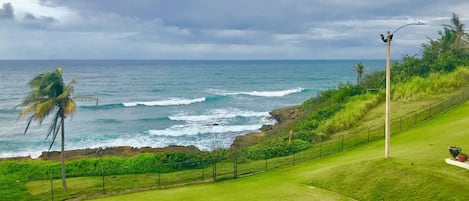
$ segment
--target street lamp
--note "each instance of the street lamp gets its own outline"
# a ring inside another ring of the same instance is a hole
[[[412,23],[406,24],[398,28],[392,32],[388,31],[386,37],[382,34],[381,33],[381,38],[386,44],[387,49],[386,64],[386,94],[385,125],[385,158],[389,158],[390,154],[390,95],[391,83],[390,76],[391,72],[390,67],[391,69],[390,58],[390,47],[393,36],[396,32],[405,27],[412,25],[424,25],[424,23],[419,22],[417,23]]]

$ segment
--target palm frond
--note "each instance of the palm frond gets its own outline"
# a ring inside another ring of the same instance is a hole
[[[19,104],[14,107],[15,108],[28,106],[32,105],[36,103],[43,102],[46,98],[46,97],[36,93],[31,93]]]
[[[51,134],[56,133],[58,118],[59,120],[60,115],[59,110],[54,116],[54,117],[51,122],[51,126],[49,128],[46,136],[45,139],[47,139]]]
[[[61,77],[62,75],[63,69],[61,67],[57,67],[55,70],[55,72],[59,74]]]
[[[64,102],[63,108],[64,116],[66,116],[73,115],[75,111],[76,107],[76,103],[71,98],[67,98]]]
[[[65,99],[65,98],[70,96],[74,89],[72,83],[68,84],[63,90],[62,93],[57,96],[58,99]]]
[[[95,101],[95,105],[98,105],[99,100],[98,99],[98,98],[91,96],[73,96],[75,97],[71,97],[75,100],[77,100],[77,99],[84,102],[89,101]]]
[[[34,111],[35,111],[35,107],[36,107],[35,105],[31,105],[31,106],[24,108],[19,114],[17,119],[21,118],[20,117],[30,113]]]
[[[39,121],[40,124],[42,124],[42,122],[48,114],[49,115],[55,108],[56,102],[55,98],[52,98],[48,99],[43,102],[36,104],[36,105],[34,113],[34,119]]]
[[[49,152],[50,151],[53,145],[54,144],[57,137],[58,133],[63,125],[60,123],[59,123],[57,128],[55,130],[53,134],[51,143],[49,148]]]
[[[32,120],[33,120],[33,116],[30,116],[28,119],[26,127],[24,132],[24,136],[26,134],[28,130]]]
[[[43,84],[44,80],[48,80],[44,78],[50,77],[51,72],[44,72],[46,73],[42,73],[36,76],[30,81],[29,80],[28,85],[33,89],[41,88],[39,87]]]

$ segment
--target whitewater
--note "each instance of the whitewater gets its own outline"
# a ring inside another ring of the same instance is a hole
[[[77,101],[78,105],[75,115],[65,121],[66,139],[66,149],[77,149],[120,146],[145,147],[163,147],[171,145],[195,146],[202,150],[210,150],[229,147],[236,136],[257,131],[264,125],[271,125],[276,123],[268,113],[274,109],[297,104],[315,96],[321,91],[337,87],[340,83],[355,82],[356,76],[351,67],[362,61],[367,73],[381,69],[384,62],[379,60],[257,60],[241,61],[167,60],[0,60],[0,67],[0,157],[27,156],[37,157],[44,151],[48,150],[50,139],[44,139],[51,119],[46,119],[42,125],[33,122],[28,133],[23,135],[26,124],[26,118],[17,119],[20,108],[15,108],[29,92],[27,82],[41,72],[50,71],[59,66],[63,67],[64,78],[67,83],[74,77],[80,77],[79,82],[75,84],[75,95],[95,96],[99,99],[98,103]],[[52,150],[59,150],[59,143],[53,146]]]

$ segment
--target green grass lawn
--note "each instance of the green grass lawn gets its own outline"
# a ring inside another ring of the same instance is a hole
[[[448,165],[444,162],[445,158],[449,157],[448,146],[457,146],[462,147],[464,151],[469,152],[469,106],[469,101],[448,112],[415,128],[392,137],[391,144],[391,159],[384,159],[384,141],[377,141],[349,151],[326,158],[311,161],[290,167],[252,176],[226,181],[147,191],[97,199],[102,201],[109,200],[212,200],[352,200],[469,200],[469,171],[464,169]]]

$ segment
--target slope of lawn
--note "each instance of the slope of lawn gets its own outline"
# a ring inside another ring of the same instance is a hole
[[[426,122],[408,131],[392,137],[391,144],[391,159],[383,159],[383,141],[378,141],[347,152],[330,157],[305,163],[299,165],[262,174],[233,180],[206,184],[200,184],[160,190],[155,190],[98,199],[102,201],[107,200],[247,200],[469,200],[469,171],[464,169],[445,164],[444,159],[449,157],[448,146],[459,146],[467,153],[469,149],[469,108],[469,101],[454,109],[436,118]]]

